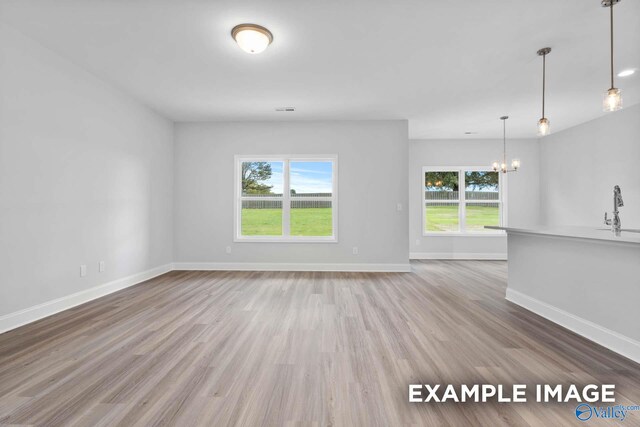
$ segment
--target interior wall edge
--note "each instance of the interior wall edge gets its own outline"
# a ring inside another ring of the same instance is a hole
[[[93,70],[53,48],[47,43],[35,38],[18,28],[14,25],[0,19],[0,27],[12,32],[32,44],[36,45],[45,50],[51,55],[59,58],[70,65],[81,70],[86,73],[92,76],[92,78],[100,82],[107,87],[117,92],[123,101],[133,104],[144,109],[149,113],[161,119],[171,123],[175,123],[174,119],[152,107],[123,87],[112,80],[104,77]]]

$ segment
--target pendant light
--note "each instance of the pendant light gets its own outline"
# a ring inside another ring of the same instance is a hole
[[[517,172],[520,166],[520,159],[513,159],[511,163],[511,169],[507,169],[506,156],[506,120],[510,117],[506,116],[499,117],[503,122],[503,154],[502,163],[497,162],[493,162],[492,168],[495,172],[500,171],[503,173],[513,172]]]
[[[614,45],[613,38],[614,34],[613,17],[613,6],[621,0],[601,0],[602,7],[608,7],[610,10],[610,63],[611,85],[610,89],[604,94],[603,107],[604,111],[611,112],[618,110],[622,108],[622,98],[620,89],[614,87],[614,66],[613,57]]]
[[[537,51],[537,54],[543,58],[543,67],[542,90],[542,115],[538,122],[538,136],[544,136],[550,134],[550,124],[549,120],[545,116],[545,100],[546,78],[546,55],[551,52],[551,47],[546,47]]]

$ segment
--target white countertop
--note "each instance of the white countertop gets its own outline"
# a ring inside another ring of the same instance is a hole
[[[509,233],[531,234],[564,237],[586,239],[608,241],[623,243],[631,243],[640,244],[640,232],[623,231],[621,231],[620,235],[616,236],[611,230],[605,226],[592,228],[588,227],[566,226],[535,226],[527,228],[490,226],[486,226],[486,229],[503,230]]]

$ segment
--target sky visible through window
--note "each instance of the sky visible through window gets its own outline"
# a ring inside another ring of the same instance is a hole
[[[271,193],[279,194],[283,194],[283,187],[284,183],[283,176],[283,162],[268,162],[271,166],[272,173],[271,177],[267,180],[260,182],[267,185],[272,186]]]
[[[292,161],[290,164],[290,188],[299,194],[306,193],[332,193],[332,163],[328,161]],[[270,162],[272,170],[272,177],[263,183],[273,186],[272,193],[278,194],[282,194],[283,190],[283,162]]]

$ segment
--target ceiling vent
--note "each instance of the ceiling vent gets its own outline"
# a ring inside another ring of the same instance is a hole
[[[275,111],[280,112],[293,112],[295,111],[295,107],[278,107],[280,108],[276,108]]]

